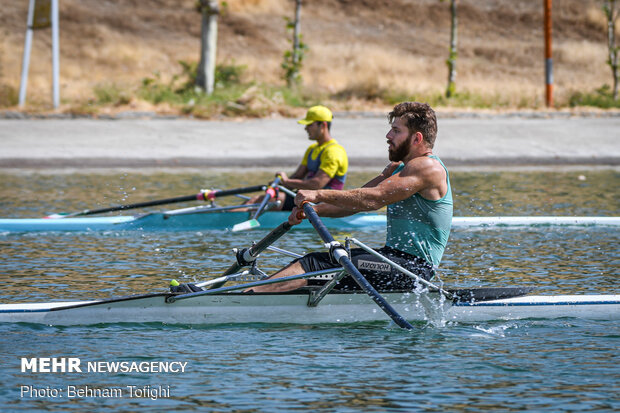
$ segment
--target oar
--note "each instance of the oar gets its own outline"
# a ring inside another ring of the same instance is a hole
[[[278,189],[288,195],[292,197],[293,198],[295,198],[296,194],[295,192],[281,185],[278,185]]]
[[[353,264],[348,256],[348,253],[340,243],[336,242],[323,223],[310,203],[306,201],[302,204],[302,208],[306,216],[322,239],[330,249],[330,254],[334,260],[342,266],[348,274],[352,276],[357,283],[394,322],[402,328],[409,329],[413,329],[413,326],[402,317],[375,289],[358,270]]]
[[[237,262],[233,264],[224,272],[223,276],[225,276],[239,272],[242,267],[251,265],[255,261],[257,256],[292,228],[292,226],[286,221],[285,221],[273,230],[262,239],[250,247],[249,248],[245,248],[236,252],[236,258]],[[226,279],[224,281],[212,284],[209,288],[210,289],[218,288],[226,282]]]
[[[236,264],[235,266],[230,268],[226,273],[229,275],[224,275],[217,278],[194,284],[197,287],[203,288],[211,286],[215,284],[221,286],[231,279],[236,279],[242,276],[246,276],[252,273],[248,270],[241,272],[228,274],[231,271],[237,268]],[[278,252],[290,256],[294,258],[300,258],[304,255],[299,254],[276,247],[271,244],[264,249],[273,251]],[[172,279],[170,283],[171,287],[175,287],[180,285],[177,280]]]
[[[66,213],[54,214],[44,217],[50,219],[64,218],[97,214],[116,211],[140,208],[159,205],[184,202],[198,200],[210,201],[218,197],[241,194],[242,193],[257,192],[265,189],[265,185],[256,185],[253,186],[227,190],[203,190],[196,194],[184,196],[163,199],[123,205],[91,210],[88,209],[71,213]]]
[[[268,203],[271,199],[276,197],[276,192],[275,188],[277,188],[281,179],[278,175],[275,180],[267,187],[265,195],[259,207],[255,212],[252,219],[234,225],[232,229],[233,232],[241,231],[256,228],[260,226],[260,224],[257,219],[261,215],[265,208]]]

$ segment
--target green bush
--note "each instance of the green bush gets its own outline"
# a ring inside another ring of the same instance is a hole
[[[117,85],[113,83],[108,83],[95,86],[94,91],[97,103],[102,104],[122,105],[129,103],[131,97],[130,96],[129,92],[128,92]]]
[[[153,77],[144,78],[137,94],[143,99],[156,104],[164,102],[191,106],[202,103],[230,98],[241,93],[241,79],[246,67],[242,65],[228,64],[221,64],[216,66],[215,79],[215,89],[212,96],[206,96],[203,90],[196,85],[198,63],[194,62],[179,61],[181,68],[181,74],[173,76],[169,82],[164,82],[159,73],[154,73]]]
[[[216,86],[223,87],[241,84],[242,76],[246,70],[247,66],[243,65],[237,65],[233,63],[229,64],[224,63],[216,65],[215,80]]]
[[[606,84],[592,92],[574,92],[569,98],[569,107],[584,106],[591,106],[605,109],[614,108],[620,108],[620,100],[614,100],[611,87]]]
[[[0,107],[9,107],[17,105],[19,100],[18,91],[14,87],[4,84],[0,84]]]
[[[200,88],[196,84],[197,63],[180,61],[181,73],[172,77],[169,81],[164,81],[159,73],[154,73],[152,77],[144,78],[141,85],[138,89],[137,94],[140,98],[155,104],[167,103],[178,108],[182,113],[202,118],[208,118],[222,114],[232,116],[265,116],[274,111],[278,111],[283,105],[292,106],[306,106],[311,97],[306,96],[302,91],[242,81],[246,66],[229,63],[220,64],[216,66],[215,80],[215,87],[212,94],[208,95]]]

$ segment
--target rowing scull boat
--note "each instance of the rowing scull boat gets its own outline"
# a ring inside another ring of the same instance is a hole
[[[129,216],[82,217],[55,219],[31,218],[0,218],[0,232],[71,231],[121,231],[132,230],[155,231],[212,230],[230,230],[234,225],[247,220],[251,216],[246,212],[222,212],[181,214],[175,215],[168,212],[160,212]],[[577,217],[565,216],[488,216],[486,217],[454,217],[452,224],[454,228],[475,228],[549,226],[620,226],[620,217],[582,216]],[[333,229],[378,228],[386,226],[386,215],[374,213],[359,213],[348,217],[338,218],[323,218],[325,225]],[[262,228],[267,229],[274,228],[287,218],[289,213],[280,211],[267,211],[258,218]],[[311,223],[305,222],[295,228],[311,228]]]
[[[548,318],[571,317],[611,320],[620,319],[620,295],[583,295],[543,296],[529,295],[530,288],[501,288],[445,290],[414,274],[353,238],[347,238],[347,243],[352,243],[377,256],[397,270],[416,279],[418,287],[415,291],[376,291],[354,265],[348,256],[347,247],[335,241],[310,204],[306,203],[302,205],[306,216],[322,239],[332,258],[341,267],[302,274],[263,279],[239,285],[222,287],[227,281],[246,276],[248,271],[237,273],[243,266],[251,266],[250,275],[267,276],[255,267],[257,256],[292,228],[286,220],[258,242],[249,247],[235,252],[236,260],[222,276],[197,285],[172,283],[170,292],[141,295],[104,300],[50,303],[20,304],[0,304],[0,322],[22,322],[58,325],[83,325],[107,323],[225,324],[236,323],[344,323],[392,320],[400,327],[408,329],[414,328],[409,321],[470,322],[532,318]],[[323,280],[320,285],[312,285],[284,293],[240,293],[239,291],[263,285],[303,279]],[[346,274],[354,278],[362,291],[338,291],[338,281]]]
[[[309,287],[289,293],[264,293],[248,294],[226,291],[230,286],[183,299],[183,295],[177,295],[175,300],[171,302],[169,293],[149,294],[106,300],[27,304],[0,304],[0,322],[21,322],[54,325],[89,325],[107,323],[156,323],[190,325],[205,325],[251,323],[285,323],[300,324],[368,322],[389,320],[385,313],[381,312],[368,295],[361,292],[331,292],[316,306],[308,306],[314,290]],[[381,295],[408,321],[455,322],[475,322],[537,318],[548,319],[567,317],[600,320],[620,320],[620,295],[520,295],[520,290],[515,288],[497,289],[486,298],[469,300],[445,300],[436,293],[386,292]],[[460,297],[479,294],[483,290],[458,290]]]

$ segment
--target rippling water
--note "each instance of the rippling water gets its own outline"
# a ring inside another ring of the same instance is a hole
[[[26,325],[0,325],[0,348],[4,357],[0,374],[0,401],[3,411],[38,410],[83,411],[125,410],[278,411],[489,411],[619,411],[620,378],[619,365],[620,326],[615,322],[565,320],[531,320],[438,326],[417,323],[412,333],[391,328],[387,322],[361,325],[257,325],[198,327],[126,324],[85,327],[57,327]],[[0,234],[2,302],[15,302],[99,298],[165,290],[170,278],[194,282],[218,275],[231,264],[233,247],[244,247],[266,234],[265,230],[233,234],[224,231],[162,233],[146,232]],[[612,228],[550,228],[453,230],[441,267],[441,278],[448,286],[535,285],[540,293],[618,293],[620,270],[620,231]],[[0,217],[27,217],[194,193],[198,188],[241,186],[270,178],[268,174],[138,174],[111,173],[103,174],[0,174]],[[586,172],[452,173],[456,215],[618,215],[620,195],[617,171],[590,171]],[[20,373],[21,357],[78,357],[86,361],[187,361],[185,373]],[[170,389],[170,396],[157,399],[122,397],[113,398],[21,397],[20,386],[66,389],[70,385],[85,387],[161,386]],[[299,231],[278,241],[278,246],[300,253],[323,248],[313,231]],[[382,244],[386,233],[379,231],[333,232],[337,240],[351,234],[373,246]],[[273,253],[264,253],[260,261],[263,270],[276,270],[289,259]],[[351,185],[362,183],[371,175],[359,173],[352,176]]]

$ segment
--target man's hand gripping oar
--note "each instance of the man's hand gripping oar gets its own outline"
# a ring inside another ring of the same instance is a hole
[[[311,202],[305,201],[301,205],[301,209],[313,226],[325,244],[335,262],[338,262],[345,270],[358,284],[393,321],[402,328],[407,329],[413,329],[413,326],[408,322],[381,296],[352,263],[346,250],[337,242],[333,238],[310,203]],[[297,218],[300,218],[298,214]]]
[[[227,190],[203,190],[196,194],[184,196],[163,199],[123,205],[92,210],[88,209],[71,213],[66,213],[54,214],[44,217],[50,219],[66,218],[73,217],[91,215],[117,211],[133,209],[175,203],[185,202],[198,200],[201,201],[211,201],[218,197],[241,194],[260,191],[265,189],[265,185],[254,185],[256,186],[245,187]]]

